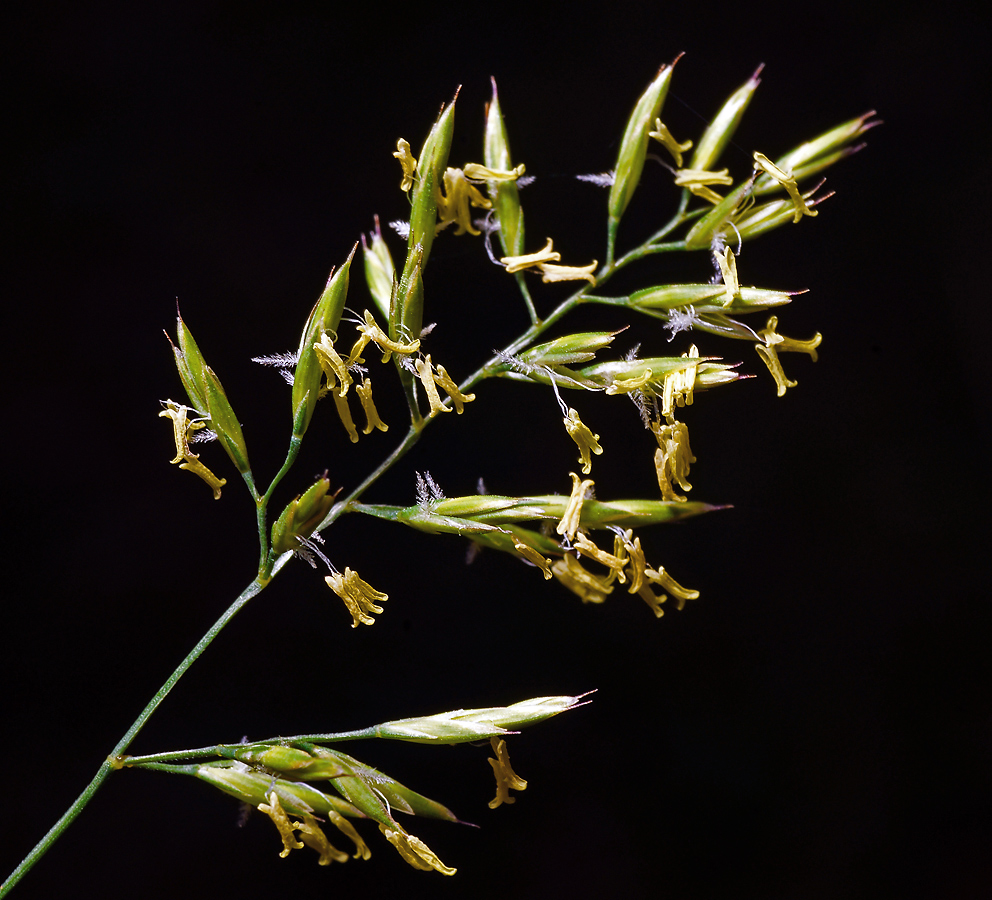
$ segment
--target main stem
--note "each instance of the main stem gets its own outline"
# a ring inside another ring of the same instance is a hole
[[[204,635],[161,687],[101,765],[93,779],[63,815],[22,861],[0,887],[0,898],[5,897],[10,891],[47,851],[75,819],[96,793],[108,776],[122,765],[119,759],[161,703],[189,668],[199,657],[231,619],[243,608],[246,603],[262,590],[263,586],[256,580],[247,587]]]
[[[273,490],[292,465],[299,450],[299,440],[294,437],[285,461],[263,497],[257,497],[253,483],[249,484],[259,509],[258,521],[262,553],[259,576],[247,587],[201,639],[159,690],[111,752],[90,783],[58,821],[23,860],[0,887],[0,898],[5,897],[76,818],[110,774],[123,764],[118,760],[156,709],[187,670],[226,625],[248,601],[262,590],[285,563],[291,554],[267,561],[265,551],[265,511]],[[431,419],[423,419],[415,415],[407,434],[387,458],[343,500],[334,505],[316,531],[322,531],[331,525],[373,484],[412,448]],[[685,248],[683,243],[657,244],[659,240],[692,215],[685,215],[688,192],[684,192],[683,201],[675,217],[646,242],[614,262],[615,222],[611,227],[607,261],[596,277],[601,286],[615,271],[634,261],[652,253]],[[523,284],[532,326],[504,349],[503,355],[516,355],[584,300],[587,288],[583,288],[565,300],[545,319],[539,320]],[[493,369],[502,362],[501,355],[495,355],[460,384],[461,391],[466,391],[493,373]],[[365,732],[356,732],[355,736],[365,736]]]

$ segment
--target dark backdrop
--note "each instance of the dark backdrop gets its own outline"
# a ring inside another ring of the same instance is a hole
[[[441,103],[461,84],[452,163],[478,159],[489,75],[498,77],[514,153],[539,180],[524,196],[532,241],[551,233],[573,262],[602,255],[605,194],[568,176],[610,169],[629,108],[659,65],[682,51],[665,117],[678,137],[691,136],[761,61],[765,78],[726,161],[741,172],[752,148],[772,155],[872,107],[885,120],[863,153],[832,170],[822,215],[748,245],[746,282],[809,291],[780,315],[786,335],[825,334],[819,364],[788,356],[787,371],[801,384],[780,401],[750,348],[699,336],[701,350],[739,358],[759,377],[700,397],[687,415],[696,456],[693,499],[735,504],[732,510],[642,535],[650,556],[703,596],[659,621],[625,593],[594,609],[505,556],[489,553],[466,569],[463,544],[361,519],[329,533],[328,553],[392,595],[376,627],[351,631],[341,605],[306,567],[295,563],[227,629],[136,740],[135,753],[366,724],[382,719],[599,688],[593,704],[513,739],[513,763],[531,785],[514,806],[491,811],[488,748],[355,745],[355,753],[483,827],[411,823],[458,877],[409,870],[371,828],[372,861],[318,869],[309,850],[280,861],[276,834],[259,815],[239,830],[236,803],[194,782],[141,771],[116,776],[14,896],[194,897],[364,893],[487,897],[604,896],[686,898],[981,897],[992,888],[989,756],[987,538],[981,538],[988,444],[988,166],[981,156],[983,22],[903,9],[898,17],[853,5],[811,9],[617,2],[583,14],[566,4],[492,9],[202,2],[154,6],[36,4],[6,16],[6,149],[5,511],[2,761],[5,778],[1,869],[10,870],[75,796],[156,687],[251,576],[256,558],[250,506],[231,473],[222,503],[175,467],[158,400],[181,393],[162,328],[173,328],[176,299],[241,417],[259,479],[279,465],[289,418],[286,388],[248,358],[290,348],[328,273],[373,220],[404,215],[393,148],[401,135],[418,148]],[[415,471],[428,468],[449,494],[470,493],[481,475],[493,492],[565,490],[574,455],[546,390],[490,382],[461,419],[443,422],[367,499],[413,503]],[[433,355],[458,376],[525,326],[518,299],[479,259],[479,240],[442,236],[430,261],[427,320],[439,320]],[[583,410],[607,447],[594,472],[602,498],[652,492],[650,452],[627,409],[593,396]],[[378,390],[393,430],[350,448],[322,410],[286,498],[324,467],[347,490],[389,446],[403,414]],[[661,171],[650,168],[620,237],[647,233],[676,200]],[[666,334],[645,318],[615,346],[664,354]],[[615,328],[622,318],[603,312],[576,317],[580,327]],[[699,278],[701,260],[644,270]],[[536,289],[544,311],[564,291]]]

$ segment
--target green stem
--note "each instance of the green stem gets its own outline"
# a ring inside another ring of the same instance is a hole
[[[656,253],[679,251],[687,249],[684,241],[674,241],[665,243],[645,244],[629,252],[616,262],[613,271],[617,271],[630,263]]]
[[[196,645],[159,690],[111,752],[87,787],[0,887],[0,898],[4,897],[38,861],[86,806],[112,771],[124,765],[141,766],[179,772],[182,767],[168,766],[164,760],[213,755],[215,748],[128,758],[127,762],[119,759],[160,704],[186,671],[241,608],[264,587],[292,556],[288,553],[275,557],[269,552],[266,519],[267,506],[273,492],[295,461],[300,449],[301,438],[293,435],[285,461],[263,496],[259,497],[250,473],[244,476],[257,505],[257,521],[261,550],[259,575],[239,596]],[[343,500],[334,505],[316,531],[322,531],[335,522],[373,484],[411,449],[432,419],[422,419],[413,394],[412,376],[401,371],[400,377],[411,408],[412,424],[403,440],[381,464]],[[706,210],[685,212],[689,196],[685,191],[678,211],[672,220],[646,242],[614,262],[615,245],[618,220],[609,219],[606,262],[596,277],[601,286],[619,269],[650,254],[685,249],[684,242],[656,243],[681,224]],[[578,305],[585,301],[604,302],[608,298],[586,296],[587,287],[581,289],[561,303],[546,319],[540,320],[522,276],[517,276],[532,323],[530,328],[505,348],[503,355],[513,355],[520,352]],[[345,741],[375,736],[373,728],[360,731],[298,736],[281,740],[292,741]],[[503,359],[497,353],[467,378],[459,388],[464,392],[492,374]]]
[[[156,763],[152,762],[144,765],[143,768],[166,772],[172,774],[180,774],[196,776],[198,767],[197,765],[174,765],[163,763]]]
[[[604,270],[612,270],[615,252],[616,236],[619,223],[619,219],[610,216],[608,220],[607,248]]]
[[[529,289],[526,284],[525,277],[523,272],[517,272],[515,275],[516,282],[525,302],[526,307],[531,320],[532,325],[539,325],[541,321],[536,311]]]
[[[380,465],[358,486],[348,494],[345,498],[334,505],[316,531],[320,532],[327,528],[344,513],[349,511],[350,504],[360,498],[362,494],[409,451],[416,443],[424,429],[431,419],[422,419],[418,425],[411,425],[404,439]]]
[[[224,756],[224,751],[235,751],[255,747],[285,745],[295,745],[301,742],[314,742],[329,743],[378,738],[377,725],[363,729],[341,732],[285,736],[237,744],[222,744],[199,748],[176,751],[170,751],[140,756],[127,756],[122,765],[129,768],[150,768],[166,771],[170,771],[162,764],[177,760]]]
[[[257,524],[260,547],[259,576],[266,583],[271,577],[271,571],[274,560],[269,551],[269,540],[267,526],[267,510],[270,499],[275,489],[294,464],[299,453],[303,437],[294,434],[291,439],[285,460],[282,466],[273,478],[265,494],[257,500]]]
[[[205,650],[226,625],[264,586],[256,578],[238,597],[206,633],[161,687],[101,765],[93,779],[63,815],[22,861],[0,887],[0,898],[4,897],[40,859],[75,819],[96,793],[108,776],[122,765],[119,759],[157,708],[188,669]]]

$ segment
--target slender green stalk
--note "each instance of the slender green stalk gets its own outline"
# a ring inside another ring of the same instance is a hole
[[[132,768],[150,768],[168,771],[162,764],[176,760],[198,759],[223,755],[223,751],[242,749],[248,746],[283,745],[294,745],[301,742],[309,742],[332,743],[377,738],[377,726],[372,726],[368,728],[341,732],[284,736],[248,742],[250,744],[219,744],[206,747],[174,751],[170,751],[140,756],[128,756],[123,762],[123,767]]]
[[[530,293],[526,283],[525,277],[523,272],[519,272],[515,274],[516,282],[524,300],[532,325],[539,325],[541,321],[538,315]]]
[[[334,505],[316,531],[320,532],[327,528],[345,512],[349,511],[349,505],[361,497],[365,490],[373,484],[411,449],[418,440],[423,429],[430,420],[421,420],[419,428],[412,424],[403,440],[381,464],[357,487],[341,501]]]
[[[151,715],[193,662],[198,658],[235,614],[270,581],[292,556],[288,553],[276,557],[269,551],[266,517],[268,503],[276,487],[294,464],[300,449],[300,438],[293,436],[285,460],[263,496],[259,497],[252,481],[246,478],[257,504],[257,517],[261,554],[259,575],[201,639],[157,693],[111,753],[85,790],[0,887],[1,899],[41,857],[83,809],[112,771],[124,765],[149,767],[165,760],[215,755],[215,748],[130,758],[125,764],[118,760]],[[502,357],[519,353],[582,302],[603,302],[607,299],[587,295],[585,287],[568,297],[544,320],[538,318],[526,286],[521,285],[533,325],[498,354],[493,356],[462,383],[459,389],[466,391],[493,374]],[[381,477],[415,445],[432,418],[420,418],[412,392],[412,379],[402,379],[415,417],[405,437],[371,474],[341,501],[334,505],[316,531],[323,531],[331,525]],[[654,253],[684,249],[684,242],[653,243],[693,216],[684,214],[684,203],[678,214],[662,229],[641,245],[614,262],[613,255],[616,227],[611,228],[607,262],[596,277],[600,286],[623,266]],[[361,731],[299,736],[281,739],[285,741],[342,741],[375,736],[369,728]]]
[[[273,478],[264,496],[260,497],[257,502],[257,524],[260,547],[259,577],[265,584],[271,578],[273,566],[275,559],[269,549],[269,538],[267,526],[267,510],[269,501],[275,489],[294,464],[298,455],[303,438],[294,434],[291,438],[286,457],[282,466]]]
[[[639,260],[656,253],[679,251],[683,251],[686,249],[684,240],[664,243],[646,244],[641,246],[627,253],[616,262],[612,271],[616,271],[635,261]]]
[[[119,759],[161,703],[189,668],[199,657],[227,624],[264,586],[256,579],[247,587],[204,635],[161,687],[101,765],[93,779],[63,815],[14,870],[0,888],[0,898],[4,897],[39,860],[86,806],[109,775],[121,766]]]

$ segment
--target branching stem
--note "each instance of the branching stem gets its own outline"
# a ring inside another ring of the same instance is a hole
[[[110,753],[89,784],[49,831],[28,854],[0,887],[0,898],[4,897],[38,861],[74,820],[96,793],[108,776],[121,766],[120,758],[154,712],[191,665],[198,659],[224,627],[244,606],[248,601],[262,590],[264,585],[255,579],[238,597],[211,627],[165,682]]]

